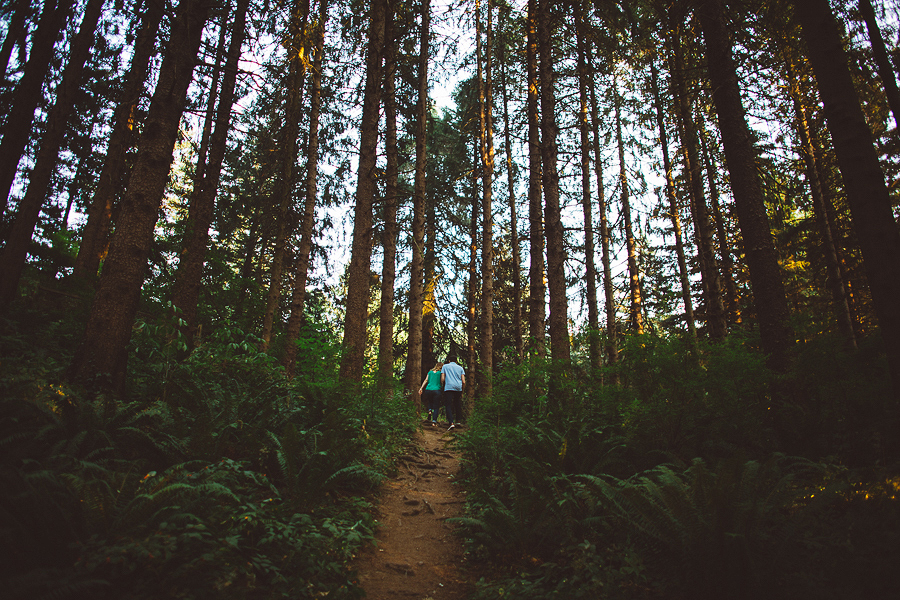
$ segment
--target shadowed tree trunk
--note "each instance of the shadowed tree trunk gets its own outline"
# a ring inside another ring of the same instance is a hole
[[[589,77],[585,54],[584,29],[583,15],[579,12],[579,28],[576,39],[579,83],[579,125],[581,161],[582,210],[584,218],[586,299],[588,312],[589,363],[595,368],[599,368],[602,362],[599,319],[597,299],[596,273],[594,251],[594,234],[592,209],[590,155],[591,155],[587,81]]]
[[[606,337],[605,350],[607,363],[611,366],[618,362],[618,337],[616,321],[616,308],[611,269],[610,246],[610,235],[603,177],[603,164],[601,150],[599,128],[599,113],[594,78],[590,78],[588,82],[591,110],[594,160],[598,192],[599,231],[601,248],[601,257],[606,319]],[[592,54],[590,44],[587,49],[589,62]],[[615,384],[616,378],[614,374],[611,381]]]
[[[93,45],[98,22],[102,12],[103,0],[90,0],[84,8],[83,18],[78,32],[71,41],[69,59],[64,70],[62,80],[54,91],[55,100],[49,114],[25,194],[18,206],[15,218],[0,259],[0,310],[5,309],[15,297],[24,267],[30,243],[42,208],[48,196],[50,182],[58,163],[60,149],[64,141],[69,119],[74,110],[76,96],[82,84],[83,73]]]
[[[536,31],[537,15],[536,0],[528,0],[527,38],[526,45],[526,63],[528,83],[527,103],[529,168],[528,187],[530,241],[529,300],[528,314],[530,347],[542,358],[545,354],[545,303],[546,299],[544,249],[544,234],[542,196],[542,174],[540,148],[539,86],[537,60],[537,36]]]
[[[477,71],[479,102],[479,135],[482,172],[482,242],[480,340],[479,397],[484,398],[491,397],[493,368],[493,230],[492,187],[494,167],[494,156],[492,114],[491,57],[491,24],[492,18],[490,0],[488,0],[486,24],[486,42],[481,42],[481,15],[480,0],[476,0],[476,39]]]
[[[549,326],[551,359],[561,367],[570,363],[570,350],[567,313],[567,290],[565,274],[566,253],[563,226],[561,218],[557,144],[558,126],[556,120],[555,74],[553,64],[553,25],[555,17],[550,0],[538,0],[537,36],[539,51],[542,181],[545,205],[547,252],[547,276],[549,296]]]
[[[479,278],[477,271],[478,247],[478,219],[480,211],[478,180],[479,171],[478,166],[480,158],[479,145],[477,141],[473,145],[472,165],[470,185],[471,189],[471,209],[469,221],[469,229],[470,247],[468,271],[469,275],[467,287],[467,312],[468,318],[466,323],[468,372],[467,381],[464,391],[467,406],[472,407],[474,400],[475,392],[479,376],[475,368],[477,351],[477,343],[476,332],[478,285]]]
[[[858,7],[866,25],[878,73],[881,80],[890,109],[894,117],[896,127],[900,127],[900,90],[886,49],[885,42],[878,24],[873,6],[870,0],[859,0]]]
[[[74,275],[81,277],[92,277],[96,275],[101,261],[107,252],[111,221],[115,205],[126,180],[126,157],[136,141],[137,132],[133,120],[140,96],[144,92],[150,61],[155,52],[155,41],[163,14],[163,2],[148,2],[134,46],[131,65],[115,113],[115,122],[109,137],[105,162],[89,207],[88,214],[74,268]]]
[[[832,13],[827,0],[798,0],[794,2],[795,17],[800,24],[824,107],[825,115],[832,138],[862,254],[875,310],[886,349],[895,395],[900,400],[900,314],[896,311],[900,303],[900,234],[893,216],[892,204],[871,132],[867,124],[854,87],[842,41],[842,32]]]
[[[35,110],[42,99],[41,88],[53,58],[54,45],[64,30],[69,15],[75,4],[62,0],[46,0],[37,28],[32,38],[31,52],[23,71],[23,75],[15,89],[10,110],[3,128],[3,138],[0,144],[0,198],[4,202],[0,208],[0,218],[4,216],[20,159],[24,151],[31,133]]]
[[[153,233],[168,177],[178,130],[210,6],[206,0],[183,0],[178,6],[145,126],[117,225],[81,343],[71,367],[72,378],[89,383],[93,386],[108,384],[120,392],[123,388],[128,344],[136,314],[153,238]]]
[[[665,195],[668,203],[669,217],[672,223],[674,236],[679,279],[681,286],[682,299],[685,309],[685,318],[689,333],[693,338],[697,337],[690,286],[689,275],[686,262],[679,207],[675,192],[675,187],[668,145],[668,137],[665,122],[665,112],[659,91],[658,74],[655,61],[651,61],[651,90],[656,111],[656,120],[659,133],[659,141],[662,153],[665,176]]]
[[[754,304],[759,324],[762,347],[767,356],[767,364],[776,371],[785,371],[788,367],[788,352],[793,344],[793,333],[789,323],[789,313],[777,253],[772,236],[756,167],[756,152],[746,118],[732,56],[732,50],[721,0],[706,0],[698,10],[705,41],[709,75],[733,196],[751,282]]]
[[[313,56],[309,113],[306,173],[304,196],[304,207],[300,225],[300,241],[297,254],[290,313],[286,329],[286,346],[283,361],[288,377],[293,378],[295,372],[297,349],[296,342],[302,325],[310,261],[312,251],[317,197],[317,187],[319,151],[319,125],[322,97],[322,68],[324,56],[325,31],[328,7],[328,2],[320,0],[318,21],[314,29],[315,41]]]
[[[182,318],[186,325],[182,328],[188,350],[192,349],[197,322],[198,305],[204,265],[209,239],[209,230],[214,216],[215,202],[221,176],[222,166],[226,152],[228,134],[231,128],[231,115],[234,102],[239,62],[244,41],[249,0],[237,0],[234,21],[222,79],[222,87],[215,115],[214,130],[210,137],[209,158],[201,179],[197,182],[191,195],[185,243],[179,263],[172,295],[173,304],[182,311]]]
[[[366,325],[370,295],[373,215],[373,203],[376,191],[376,166],[379,131],[379,108],[381,101],[383,78],[382,61],[383,57],[386,10],[385,0],[372,0],[370,7],[370,21],[362,118],[360,124],[360,139],[356,197],[351,257],[348,269],[348,288],[342,341],[343,353],[340,368],[340,378],[355,382],[362,381],[367,340]]]
[[[30,0],[16,0],[14,10],[8,25],[2,47],[0,47],[0,79],[6,82],[6,77],[12,52],[17,40],[24,34],[26,19],[31,12]]]
[[[290,39],[288,55],[289,71],[286,94],[285,125],[282,133],[280,175],[275,196],[280,201],[277,216],[277,230],[270,270],[270,278],[262,329],[262,350],[267,351],[273,334],[274,318],[282,293],[284,265],[291,222],[291,207],[295,178],[294,169],[298,153],[299,120],[306,108],[301,101],[306,71],[304,60],[306,27],[309,11],[309,0],[297,0],[292,9]]]
[[[630,198],[625,151],[622,129],[621,102],[617,81],[614,74],[613,81],[613,88],[616,129],[616,138],[619,161],[619,179],[621,190],[621,206],[626,246],[629,281],[629,328],[634,332],[639,334],[643,333],[643,322],[642,299],[640,283],[640,274],[638,270],[636,246],[631,215]]]
[[[427,137],[428,37],[430,26],[430,4],[426,0],[423,4],[423,16],[420,34],[420,48],[418,82],[418,93],[416,110],[415,171],[413,196],[412,253],[409,300],[409,336],[406,372],[406,392],[411,394],[418,407],[420,399],[414,391],[421,384],[423,329],[424,279],[425,203],[425,195],[427,156]]]

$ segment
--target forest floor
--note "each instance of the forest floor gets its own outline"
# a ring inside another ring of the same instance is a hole
[[[458,455],[452,447],[453,432],[448,432],[446,425],[433,427],[426,424],[398,460],[398,475],[384,482],[378,497],[376,545],[368,547],[355,560],[352,566],[358,573],[359,585],[366,591],[366,600],[463,600],[473,591],[475,576],[464,558],[464,542],[453,530],[457,527],[447,522],[447,518],[463,516],[465,493],[453,480],[459,469]]]

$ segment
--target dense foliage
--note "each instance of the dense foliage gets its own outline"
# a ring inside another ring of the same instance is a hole
[[[872,347],[852,356],[835,349],[841,347],[824,339],[798,348],[792,386],[803,387],[803,403],[780,404],[771,394],[773,378],[749,343],[695,344],[686,338],[646,335],[629,337],[623,360],[615,370],[574,372],[560,398],[547,394],[551,371],[539,360],[505,371],[495,387],[495,397],[479,407],[460,443],[466,457],[464,482],[468,492],[470,516],[463,520],[473,558],[492,564],[494,578],[482,583],[477,598],[872,598],[890,595],[893,565],[897,565],[900,511],[900,456],[892,440],[896,407],[888,398],[888,384]],[[628,385],[608,385],[614,373]]]
[[[365,498],[391,468],[390,454],[410,434],[411,404],[397,396],[343,389],[336,384],[333,354],[336,342],[311,324],[300,343],[303,368],[292,383],[271,358],[259,352],[256,339],[232,328],[216,331],[184,362],[175,361],[180,340],[170,319],[147,319],[138,326],[130,369],[131,387],[127,401],[60,384],[65,358],[73,346],[77,301],[39,297],[37,303],[5,320],[0,369],[2,472],[0,543],[4,557],[1,576],[12,598],[101,598],[227,598],[358,597],[362,594],[346,566],[358,548],[372,540],[375,525]]]

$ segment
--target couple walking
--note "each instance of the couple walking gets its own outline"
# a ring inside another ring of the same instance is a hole
[[[431,426],[435,426],[442,399],[450,430],[455,429],[454,412],[454,406],[461,407],[461,397],[463,388],[465,384],[465,373],[463,367],[456,363],[455,355],[449,355],[445,363],[438,362],[428,373],[419,390],[422,401],[428,411],[428,416]]]

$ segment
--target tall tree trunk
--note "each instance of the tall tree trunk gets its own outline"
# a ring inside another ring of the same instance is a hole
[[[64,70],[62,80],[54,91],[55,101],[48,115],[45,129],[31,174],[26,192],[19,204],[14,221],[0,259],[0,309],[5,309],[15,297],[24,267],[29,245],[43,205],[48,195],[50,182],[57,165],[60,149],[64,141],[70,115],[74,111],[75,97],[80,88],[86,63],[89,58],[104,0],[90,0],[85,7],[82,23],[70,46],[69,60]]]
[[[220,180],[222,166],[226,152],[228,134],[231,128],[231,113],[235,98],[235,92],[239,62],[246,29],[246,22],[249,0],[236,0],[234,21],[222,81],[222,87],[215,115],[215,127],[210,137],[209,158],[202,177],[198,182],[191,195],[185,243],[179,263],[172,295],[173,304],[182,311],[182,320],[186,323],[182,329],[188,349],[192,348],[197,322],[198,305],[204,264],[209,240],[209,229],[213,220],[216,196]],[[225,21],[222,28],[227,29]]]
[[[676,30],[676,38],[670,40],[672,47],[672,83],[678,104],[679,122],[691,204],[691,211],[704,296],[705,320],[707,327],[707,335],[714,341],[721,341],[727,335],[727,325],[722,297],[719,271],[713,244],[713,237],[706,197],[704,192],[702,164],[700,154],[697,123],[694,118],[694,103],[686,79],[687,68],[684,53],[683,38],[683,30],[680,25]]]
[[[306,67],[304,62],[305,46],[305,31],[309,13],[309,0],[296,0],[292,9],[290,39],[288,57],[289,69],[286,104],[286,121],[282,136],[281,159],[281,172],[275,197],[280,200],[277,216],[277,230],[274,249],[270,269],[270,278],[262,329],[262,350],[267,350],[273,334],[274,317],[282,295],[284,265],[291,220],[291,207],[295,178],[294,169],[298,153],[297,139],[299,134],[299,122],[304,109],[301,99],[305,79]]]
[[[122,205],[122,209],[80,346],[71,368],[71,374],[76,379],[96,385],[95,377],[109,378],[108,385],[119,391],[123,389],[128,344],[137,310],[153,238],[153,233],[168,177],[180,121],[184,110],[187,92],[198,57],[198,52],[210,5],[204,0],[181,0],[172,24],[170,36],[133,169]]]
[[[676,197],[672,166],[669,153],[669,144],[665,121],[665,112],[659,90],[658,73],[655,61],[651,61],[651,90],[656,111],[656,119],[659,132],[659,141],[662,152],[665,175],[665,193],[669,210],[669,217],[672,223],[675,240],[675,247],[679,278],[685,311],[685,317],[689,332],[692,338],[697,338],[697,333],[693,310],[693,305],[683,240],[679,206]]]
[[[425,0],[423,5],[418,72],[418,93],[416,111],[415,169],[413,194],[412,249],[409,301],[409,335],[406,374],[406,391],[410,394],[420,386],[423,367],[422,359],[423,323],[425,213],[425,193],[427,158],[427,141],[428,39],[430,28],[430,3]],[[414,400],[418,406],[419,400],[418,395],[413,395]]]
[[[725,289],[724,306],[728,322],[736,324],[741,322],[740,297],[734,278],[734,262],[724,217],[722,213],[719,190],[717,180],[717,169],[712,159],[712,154],[709,149],[708,137],[702,120],[698,130],[703,160],[706,168],[707,178],[710,191],[710,205],[718,244],[720,259],[721,277],[724,281]]]
[[[516,358],[516,364],[521,363],[524,355],[524,338],[522,317],[521,266],[521,252],[518,231],[518,216],[513,165],[508,99],[508,82],[506,47],[506,43],[501,43],[502,95],[504,127],[504,140],[506,151],[506,162],[508,197],[508,201],[510,212],[510,245],[512,257],[513,295],[513,330]],[[498,18],[498,26],[503,21]]]
[[[631,214],[629,186],[624,141],[622,131],[621,98],[618,89],[617,79],[614,74],[613,83],[614,104],[616,125],[616,138],[619,161],[619,180],[621,188],[621,206],[626,247],[629,281],[629,326],[632,331],[639,334],[643,333],[642,297],[641,293],[640,278],[637,262],[636,244],[633,232],[633,226]]]
[[[570,350],[567,313],[567,290],[565,274],[566,252],[560,205],[559,176],[557,161],[558,157],[555,86],[555,74],[553,66],[553,23],[555,19],[550,0],[538,0],[539,12],[537,27],[539,58],[541,133],[542,182],[545,204],[547,251],[547,275],[549,295],[549,324],[551,359],[561,367],[570,363]]]
[[[297,349],[296,342],[302,325],[313,240],[316,211],[319,150],[319,126],[322,98],[322,69],[324,57],[326,23],[329,3],[324,0],[319,0],[319,16],[314,30],[315,44],[313,55],[309,115],[304,207],[300,225],[300,241],[297,254],[290,313],[286,329],[286,347],[283,361],[288,377],[293,378],[295,370]]]
[[[2,47],[0,47],[0,78],[3,82],[7,81],[6,74],[8,69],[13,47],[24,32],[26,20],[31,12],[30,0],[16,0],[14,9],[8,25]]]
[[[426,198],[424,261],[423,321],[422,332],[422,372],[419,379],[424,380],[428,370],[436,364],[437,358],[435,351],[435,332],[437,320],[437,300],[436,293],[438,281],[436,245],[437,218],[435,208],[435,204]]]
[[[9,202],[9,197],[20,159],[24,151],[31,133],[35,110],[42,99],[41,88],[50,66],[54,53],[54,45],[64,30],[69,15],[75,5],[64,0],[46,0],[37,29],[34,33],[30,56],[24,68],[22,77],[16,87],[10,110],[3,128],[3,138],[0,144],[0,199],[4,203],[0,207],[0,218],[2,218]]]
[[[875,310],[886,349],[895,395],[900,400],[900,314],[896,311],[900,301],[900,238],[892,209],[892,201],[887,188],[871,132],[867,124],[854,88],[842,42],[841,30],[826,0],[797,0],[794,4],[796,18],[800,24],[824,107],[824,111],[833,142],[864,261]]]
[[[788,367],[788,352],[793,344],[793,336],[777,252],[772,237],[756,167],[756,154],[751,133],[747,124],[732,55],[732,50],[721,0],[705,0],[699,10],[706,47],[709,74],[734,201],[751,281],[754,305],[759,323],[762,347],[770,367],[777,371],[785,371]]]
[[[370,7],[370,24],[362,118],[360,124],[360,146],[351,258],[348,270],[348,287],[342,344],[344,352],[341,360],[340,377],[357,383],[362,379],[367,341],[366,328],[370,288],[373,216],[373,203],[376,191],[376,166],[379,131],[379,107],[381,103],[383,76],[382,66],[386,13],[386,0],[372,0]]]
[[[526,63],[528,83],[527,104],[529,167],[528,188],[530,244],[529,297],[528,315],[530,347],[542,358],[545,354],[545,306],[546,298],[544,248],[544,231],[542,197],[542,169],[541,165],[540,142],[539,86],[537,59],[538,55],[536,27],[538,18],[536,4],[537,0],[528,0]]]
[[[480,209],[478,182],[479,178],[480,146],[476,140],[473,146],[472,164],[470,185],[471,189],[471,209],[469,221],[470,255],[469,253],[467,296],[467,320],[466,324],[467,342],[467,356],[469,376],[464,390],[467,406],[471,407],[474,401],[475,391],[477,387],[479,375],[475,368],[477,352],[477,333],[478,281],[479,281],[477,264],[478,254],[478,220]]]
[[[492,19],[490,1],[488,0],[486,43],[481,42],[481,15],[480,0],[476,0],[476,39],[477,73],[479,101],[479,127],[482,174],[482,241],[480,345],[479,394],[481,398],[491,397],[492,388],[493,362],[493,230],[492,187],[494,167],[494,158],[492,114],[491,63],[491,23]]]
[[[606,319],[606,346],[605,350],[607,363],[611,366],[618,362],[618,337],[616,317],[616,307],[611,268],[610,243],[610,233],[607,212],[608,214],[603,177],[603,164],[601,150],[599,130],[599,113],[594,79],[590,78],[588,82],[591,110],[594,160],[598,192],[599,229],[601,248],[601,257]],[[588,62],[590,62],[591,47],[588,46]],[[615,374],[612,379],[613,384],[616,380]]]
[[[814,217],[819,231],[826,268],[826,285],[831,292],[833,307],[839,330],[846,340],[849,349],[857,350],[857,343],[848,301],[845,293],[834,242],[831,231],[815,159],[815,153],[809,133],[808,121],[791,61],[787,59],[789,93],[793,104],[796,130],[799,138],[808,183],[812,200]]]
[[[858,7],[866,25],[878,73],[884,87],[886,97],[891,111],[894,117],[896,127],[900,128],[900,91],[886,48],[885,42],[878,24],[873,6],[870,0],[859,0]]]
[[[597,292],[594,247],[593,208],[591,195],[590,140],[590,130],[587,85],[589,75],[586,63],[584,33],[585,24],[579,8],[577,39],[577,64],[579,80],[579,103],[580,111],[579,118],[581,165],[582,208],[584,219],[586,299],[588,311],[589,364],[595,368],[600,368],[602,361],[599,319],[597,300]]]
[[[78,277],[92,277],[96,275],[101,261],[106,254],[108,248],[110,224],[117,199],[126,181],[126,159],[129,151],[134,145],[137,133],[133,120],[139,99],[144,90],[151,58],[155,53],[155,43],[163,13],[163,2],[148,2],[142,18],[133,51],[131,64],[115,112],[113,128],[109,137],[105,162],[89,206],[87,218],[73,273]]]
[[[394,323],[394,288],[396,277],[396,263],[398,228],[396,219],[398,207],[399,155],[397,136],[397,101],[396,97],[397,43],[393,29],[392,14],[386,17],[385,50],[385,150],[387,162],[385,178],[386,182],[384,205],[384,220],[382,236],[383,254],[379,316],[379,341],[378,368],[379,382],[386,390],[392,377],[394,360],[393,351]]]

